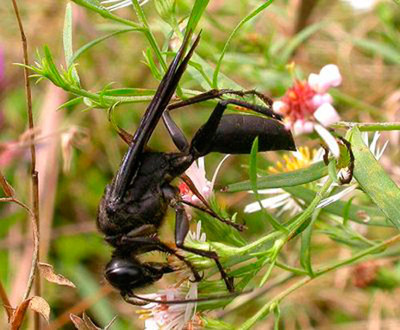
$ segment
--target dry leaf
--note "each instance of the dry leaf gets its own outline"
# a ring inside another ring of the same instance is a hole
[[[83,314],[83,318],[73,314],[70,314],[70,318],[73,323],[78,330],[101,330],[101,328],[97,327],[89,317],[84,313]]]
[[[81,330],[88,330],[88,328],[86,327],[84,322],[83,319],[76,315],[72,314],[70,314],[70,318],[72,322],[76,328],[76,329]]]
[[[24,300],[16,309],[13,314],[11,318],[11,330],[18,330],[21,326],[23,322],[25,314],[30,302],[31,298]]]
[[[14,191],[13,187],[9,184],[1,172],[0,173],[0,184],[3,190],[6,197],[13,197],[14,195]]]
[[[56,274],[52,265],[44,263],[39,263],[38,265],[40,272],[41,276],[44,277],[47,281],[61,285],[63,285],[75,288],[76,286],[69,280],[62,275],[60,274]]]
[[[30,301],[29,306],[32,310],[40,314],[44,317],[47,322],[49,322],[50,311],[50,307],[46,300],[44,298],[37,296],[33,296]]]

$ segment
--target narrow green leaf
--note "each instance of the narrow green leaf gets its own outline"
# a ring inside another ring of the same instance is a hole
[[[370,52],[374,55],[378,55],[382,56],[386,60],[396,64],[400,64],[400,51],[397,49],[392,47],[385,43],[374,41],[376,40],[364,39],[353,39],[353,43],[360,48]]]
[[[336,167],[336,161],[335,159],[331,159],[329,162],[328,167],[328,173],[330,177],[333,181],[337,183],[338,181]]]
[[[63,33],[63,42],[64,50],[65,62],[68,69],[73,63],[71,60],[73,57],[72,32],[72,12],[71,3],[67,3],[66,7],[64,24]]]
[[[391,225],[387,222],[384,215],[378,208],[374,207],[366,206],[350,205],[348,212],[349,219],[355,222],[367,225],[381,226],[386,227]],[[311,202],[315,197],[315,192],[311,190],[304,187],[299,186],[297,187],[285,187],[284,190],[290,193],[293,197],[303,200],[307,204],[311,203]],[[323,208],[323,212],[326,212],[342,217],[346,206],[346,202],[341,201],[337,201]],[[365,218],[369,218],[369,221],[365,221]]]
[[[354,197],[352,197],[346,202],[343,211],[343,225],[346,226],[348,222],[350,213],[350,208],[354,199]]]
[[[360,185],[363,190],[374,202],[392,223],[396,227],[400,230],[400,189],[392,179],[388,175],[365,144],[362,139],[360,130],[355,126],[350,132],[350,140],[355,159],[354,177]]]
[[[272,4],[273,0],[267,0],[267,1],[258,7],[240,21],[239,23],[234,29],[231,34],[228,38],[221,53],[220,57],[216,65],[215,70],[213,76],[213,88],[218,88],[218,77],[224,56],[232,39],[237,33],[241,28],[245,24],[256,16],[261,12]]]
[[[313,278],[314,274],[312,267],[311,258],[311,240],[313,229],[313,225],[317,219],[319,214],[321,210],[316,209],[313,213],[311,220],[306,229],[302,232],[301,239],[300,262],[301,266],[306,270],[309,276]]]
[[[254,141],[252,147],[250,156],[249,175],[250,179],[251,187],[254,193],[254,195],[260,206],[260,207],[267,219],[276,230],[286,231],[286,229],[271,215],[266,211],[262,205],[260,197],[258,193],[257,174],[257,163],[258,141],[258,136]]]
[[[81,102],[82,102],[83,97],[76,97],[60,105],[57,109],[58,110],[63,108],[67,108],[75,105],[80,103]]]
[[[140,31],[140,29],[136,28],[127,28],[129,29],[124,29],[113,32],[104,36],[98,37],[100,38],[95,39],[81,47],[75,52],[70,60],[71,63],[74,63],[80,56],[91,48],[105,40],[112,37],[117,35],[120,34],[133,31]]]
[[[99,1],[97,0],[71,0],[75,3],[79,5],[97,13],[103,17],[128,26],[143,30],[143,27],[137,23],[122,18],[118,16],[113,14],[103,7]]]
[[[313,24],[306,27],[293,37],[290,40],[282,50],[277,54],[277,58],[280,62],[284,64],[288,62],[294,51],[300,46],[304,44],[304,42],[323,27],[327,24],[324,22],[320,22]]]
[[[193,6],[186,28],[186,33],[193,33],[195,30],[207,6],[209,2],[209,0],[196,0]]]
[[[257,185],[258,189],[263,189],[280,188],[300,185],[315,181],[327,175],[328,171],[323,161],[315,163],[306,168],[284,173],[274,174],[258,178]],[[229,185],[225,188],[223,190],[227,192],[232,192],[247,191],[252,189],[250,181],[244,181]]]
[[[274,321],[274,330],[278,330],[280,329],[279,325],[281,316],[281,313],[279,305],[277,304],[273,309],[275,318]]]
[[[57,86],[62,87],[65,85],[63,77],[60,74],[55,64],[54,63],[53,57],[49,48],[46,44],[44,47],[45,62],[47,73],[50,74],[50,78]]]
[[[150,69],[153,75],[156,79],[160,80],[162,79],[162,75],[159,71],[157,67],[155,62],[154,62],[152,50],[151,48],[147,48],[147,49],[144,55],[146,60],[146,63]]]

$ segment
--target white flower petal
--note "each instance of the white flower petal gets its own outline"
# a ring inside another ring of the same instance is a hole
[[[342,77],[340,73],[339,69],[336,65],[332,64],[327,64],[329,65],[325,65],[320,71],[319,75],[321,80],[324,85],[328,85],[330,87],[336,87],[340,85],[342,81]]]
[[[336,159],[338,159],[340,155],[340,151],[339,146],[335,138],[326,128],[318,124],[317,123],[314,127],[316,132],[317,132],[326,144],[333,155]]]
[[[314,73],[311,73],[308,78],[308,83],[311,88],[318,93],[320,93],[320,90],[321,80],[319,75]]]
[[[227,159],[231,156],[228,154],[224,156],[224,157],[217,166],[217,168],[215,170],[213,177],[211,181],[211,190],[212,190],[215,184],[216,179],[219,172],[222,166],[226,159]]]
[[[315,108],[317,108],[326,103],[332,104],[333,103],[333,99],[331,95],[327,93],[323,94],[315,94],[312,99],[312,103]]]
[[[260,194],[278,194],[285,193],[285,191],[283,189],[279,188],[273,188],[269,189],[262,189],[257,191],[259,195]],[[253,194],[254,192],[252,191],[248,191],[248,192]]]
[[[317,206],[317,208],[323,208],[339,200],[348,195],[352,192],[357,188],[357,184],[352,184],[354,185],[351,185],[345,189],[327,198],[322,200]]]
[[[329,126],[339,121],[340,120],[340,116],[332,105],[328,103],[323,103],[313,114],[316,119],[324,126]]]
[[[375,133],[372,140],[371,144],[369,146],[370,151],[375,155],[375,153],[377,142],[380,136],[380,132],[375,132]]]
[[[265,208],[270,208],[274,209],[279,207],[285,204],[290,197],[290,194],[286,193],[278,195],[265,199],[261,200],[262,207]],[[261,210],[260,204],[258,201],[249,204],[244,208],[244,212],[247,213],[251,213],[256,212]]]
[[[376,159],[379,160],[384,152],[389,142],[388,139],[380,150],[377,150],[377,153],[375,155]]]
[[[285,103],[281,101],[274,101],[272,107],[272,108],[274,112],[280,114],[284,114],[287,109],[288,109],[288,105]]]
[[[313,123],[308,121],[298,120],[294,123],[293,127],[293,131],[294,135],[298,135],[311,133],[313,130]]]

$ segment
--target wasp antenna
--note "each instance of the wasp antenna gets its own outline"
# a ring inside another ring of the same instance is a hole
[[[134,305],[145,305],[139,301],[150,303],[156,303],[164,305],[183,304],[191,303],[204,302],[234,298],[238,296],[250,293],[253,290],[246,290],[248,291],[234,293],[223,295],[215,295],[207,297],[201,298],[192,299],[172,300],[158,300],[144,297],[136,295],[132,293],[127,294],[123,297],[125,301]]]

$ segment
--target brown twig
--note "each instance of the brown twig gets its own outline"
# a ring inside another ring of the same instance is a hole
[[[39,205],[38,182],[38,174],[36,170],[36,153],[34,141],[35,136],[34,133],[34,129],[32,107],[32,99],[29,76],[27,66],[29,65],[27,40],[20,15],[16,0],[12,0],[13,5],[20,33],[22,43],[23,53],[24,71],[25,89],[27,106],[28,122],[29,128],[33,134],[30,136],[31,166],[31,177],[32,187],[31,191],[32,195],[33,212],[32,223],[34,246],[31,269],[27,285],[26,291],[23,297],[23,301],[29,296],[35,276],[36,275],[36,283],[39,283],[39,277],[36,273],[37,265],[39,258]],[[34,329],[40,329],[40,317],[38,313],[34,313]],[[40,296],[40,285],[35,285],[35,295]]]
[[[12,315],[12,308],[9,299],[5,290],[2,284],[1,279],[0,282],[0,298],[3,305],[6,311],[9,321]]]
[[[16,204],[25,209],[30,215],[32,218],[34,215],[34,214],[30,208],[22,202],[17,199],[13,197],[3,197],[5,198],[0,198],[0,202],[11,202]]]

